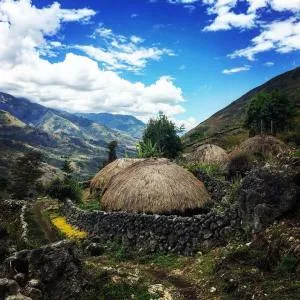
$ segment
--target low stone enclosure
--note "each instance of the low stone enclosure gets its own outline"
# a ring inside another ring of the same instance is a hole
[[[126,248],[149,252],[168,252],[186,255],[191,255],[205,248],[209,248],[224,243],[226,235],[241,228],[241,220],[237,209],[228,210],[221,214],[210,212],[206,214],[198,215],[190,217],[157,215],[139,214],[120,212],[86,211],[79,208],[73,204],[71,200],[66,200],[61,208],[69,223],[87,232],[99,242],[117,242],[122,244]]]

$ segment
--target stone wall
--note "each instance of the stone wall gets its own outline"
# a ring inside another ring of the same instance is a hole
[[[221,214],[210,212],[204,215],[196,215],[192,217],[171,216],[157,215],[137,214],[118,212],[88,211],[81,210],[77,207],[68,199],[61,208],[69,223],[76,226],[92,235],[96,236],[101,242],[112,241],[121,242],[123,246],[143,251],[152,252],[159,251],[176,253],[186,255],[190,255],[204,248],[215,246],[224,242],[226,235],[231,232],[240,228],[241,222],[237,210],[232,211],[228,210]]]

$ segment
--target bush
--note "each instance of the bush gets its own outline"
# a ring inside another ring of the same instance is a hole
[[[246,153],[239,153],[237,154],[231,158],[228,164],[228,168],[227,172],[230,180],[242,177],[244,177],[248,171],[250,171],[253,166],[253,164],[254,158],[250,155]]]
[[[220,166],[216,164],[188,164],[184,167],[186,168],[191,172],[194,174],[197,174],[197,171],[201,170],[207,174],[212,177],[221,177],[223,172],[222,171]]]
[[[282,274],[286,274],[295,273],[297,268],[297,258],[293,256],[289,255],[287,255],[282,258],[277,267],[277,271]]]
[[[4,190],[7,189],[9,183],[8,179],[4,177],[0,177],[0,190]]]
[[[47,189],[47,194],[53,198],[59,199],[60,200],[64,200],[68,198],[76,202],[80,201],[82,197],[82,192],[81,185],[75,180],[67,177],[62,180],[58,178],[54,180],[50,184]]]

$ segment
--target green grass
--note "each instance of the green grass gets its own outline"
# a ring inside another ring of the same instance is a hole
[[[84,210],[90,210],[88,211],[97,210],[102,210],[101,204],[99,200],[90,200],[92,201],[81,202],[77,204],[78,207]]]
[[[27,209],[26,213],[25,214],[25,221],[27,222],[28,226],[28,234],[27,238],[28,240],[27,245],[31,248],[37,248],[47,243],[47,238],[46,240],[45,235],[38,222],[36,216],[35,212],[31,209]]]

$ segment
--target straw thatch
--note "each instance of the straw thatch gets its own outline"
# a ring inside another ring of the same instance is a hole
[[[274,156],[281,154],[287,151],[288,147],[285,143],[278,139],[273,136],[255,136],[251,138],[250,138],[245,141],[238,147],[230,153],[230,157],[233,157],[240,153],[247,153],[248,155],[261,156],[261,157]]]
[[[121,171],[125,169],[129,166],[137,162],[142,161],[142,159],[120,158],[121,159],[116,159],[116,160],[107,165],[97,173],[91,181],[90,186],[90,194],[95,195],[99,195],[111,178],[117,174]]]
[[[210,201],[210,197],[203,183],[193,176],[190,172],[166,159],[148,159],[142,162],[133,164],[117,175],[107,184],[104,194],[101,200],[102,207],[106,210],[111,211],[117,211],[155,213],[159,214],[164,213],[193,211],[202,208]]]
[[[186,159],[189,163],[198,164],[216,164],[223,165],[227,163],[229,158],[227,152],[219,146],[211,144],[205,144],[200,146],[196,149],[196,150],[189,154],[185,157]]]

